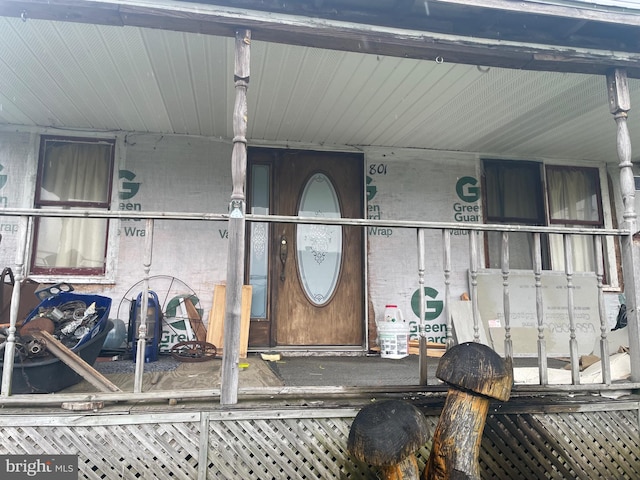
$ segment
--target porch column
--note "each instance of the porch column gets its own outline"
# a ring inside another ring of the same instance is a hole
[[[246,140],[247,120],[247,102],[246,95],[249,83],[250,65],[250,48],[251,32],[247,29],[238,29],[236,33],[234,78],[236,93],[233,121],[234,133],[232,159],[232,176],[233,188],[229,211],[227,275],[226,297],[225,301],[224,340],[221,379],[221,392],[220,401],[222,405],[236,404],[239,378],[238,374],[241,310],[241,295],[244,278],[245,238],[245,195],[244,188],[246,176],[247,152]]]
[[[11,389],[14,364],[15,343],[16,339],[16,324],[18,320],[18,312],[20,300],[20,292],[22,281],[25,277],[24,268],[28,238],[28,233],[31,229],[33,220],[25,216],[21,216],[19,229],[20,235],[17,246],[16,255],[16,261],[14,281],[10,306],[10,324],[4,350],[3,367],[0,391],[0,396],[5,397],[11,395]]]
[[[626,236],[621,238],[622,256],[622,264],[624,276],[624,288],[627,310],[628,330],[631,364],[631,381],[640,382],[640,318],[638,310],[640,303],[640,261],[639,248],[633,245],[633,236],[636,232],[635,190],[631,158],[631,144],[627,121],[628,112],[630,108],[630,96],[627,78],[626,70],[617,68],[610,71],[607,75],[607,85],[610,111],[613,115],[617,126],[617,153],[619,161],[620,179],[620,186],[624,209],[623,218],[623,228],[631,232]]]

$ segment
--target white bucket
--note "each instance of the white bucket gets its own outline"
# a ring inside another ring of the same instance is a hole
[[[408,322],[403,321],[401,311],[394,305],[387,305],[385,308],[385,321],[378,322],[378,336],[381,353],[382,358],[400,359],[408,356],[408,352],[410,332],[410,326]]]

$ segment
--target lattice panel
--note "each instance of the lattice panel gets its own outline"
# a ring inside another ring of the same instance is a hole
[[[191,423],[155,423],[136,425],[80,426],[28,427],[2,427],[2,443],[0,450],[3,454],[79,454],[79,478],[95,480],[102,479],[182,479],[187,480],[197,478],[198,443],[199,437],[198,425]]]
[[[638,411],[614,411],[606,412],[502,415],[489,418],[483,436],[481,458],[484,478],[513,479],[577,479],[590,480],[597,479],[610,480],[625,479],[632,480],[640,478],[640,448],[638,434]]]
[[[303,409],[297,419],[294,411],[287,411],[286,416],[268,411],[256,411],[256,415],[242,413],[209,420],[209,429],[201,433],[198,413],[185,418],[164,414],[159,424],[157,415],[141,415],[139,419],[124,418],[120,426],[117,417],[42,417],[43,422],[17,419],[12,426],[12,416],[4,416],[0,428],[0,454],[79,454],[80,479],[195,479],[206,469],[208,479],[248,480],[289,479],[377,479],[377,470],[352,459],[345,448],[353,416],[330,417],[331,410]],[[640,447],[637,410],[615,410],[602,412],[494,415],[488,418],[483,437],[480,458],[483,479],[632,480],[640,478]],[[208,433],[207,464],[198,468],[199,448]],[[418,453],[418,464],[423,469],[431,447],[430,440]],[[427,420],[433,433],[439,417],[429,416]]]
[[[347,439],[352,418],[315,418],[313,419],[277,419],[211,422],[210,427],[209,452],[209,478],[280,479],[368,478],[368,469],[364,469],[350,458],[346,450]]]

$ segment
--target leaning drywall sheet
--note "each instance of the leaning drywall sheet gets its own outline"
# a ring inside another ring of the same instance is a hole
[[[538,331],[537,324],[536,295],[535,279],[531,272],[523,271],[513,271],[509,273],[510,315],[510,323],[514,349],[514,356],[536,356]],[[553,356],[567,356],[569,352],[570,324],[568,311],[567,278],[562,272],[549,272],[542,273],[541,284],[545,339],[547,343],[547,354]],[[597,283],[594,273],[575,273],[572,278],[573,286],[575,331],[579,355],[591,355],[596,337],[600,335],[600,326]],[[481,317],[493,340],[493,348],[499,353],[504,353],[504,333],[505,323],[503,302],[504,296],[502,271],[496,270],[484,270],[478,273],[478,303]]]
[[[473,313],[472,302],[465,300],[452,300],[450,304],[450,314],[452,321],[454,339],[458,344],[466,342],[475,341],[475,333]],[[478,330],[479,342],[485,345],[491,346],[487,336],[485,324],[478,317]]]

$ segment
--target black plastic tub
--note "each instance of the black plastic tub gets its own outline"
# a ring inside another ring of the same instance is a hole
[[[55,356],[50,356],[45,359],[14,364],[11,393],[15,394],[38,393],[53,393],[76,384],[83,378]],[[81,345],[72,350],[77,354],[88,364],[94,365],[109,332],[114,326],[111,320],[106,320],[103,329],[97,334]],[[3,369],[0,362],[0,375]]]
[[[53,307],[65,309],[65,305],[71,305],[71,309],[79,311],[81,315],[91,304],[95,305],[97,318],[94,323],[86,333],[72,345],[67,345],[73,352],[77,354],[86,362],[91,365],[95,362],[106,339],[108,333],[113,327],[113,323],[107,319],[111,305],[111,298],[98,295],[77,294],[70,291],[65,291],[42,300],[24,321],[24,326],[41,315],[47,316]],[[13,371],[11,394],[35,393],[54,393],[77,383],[83,378],[51,353],[41,358],[15,359]],[[0,373],[3,369],[3,362],[0,362]]]

